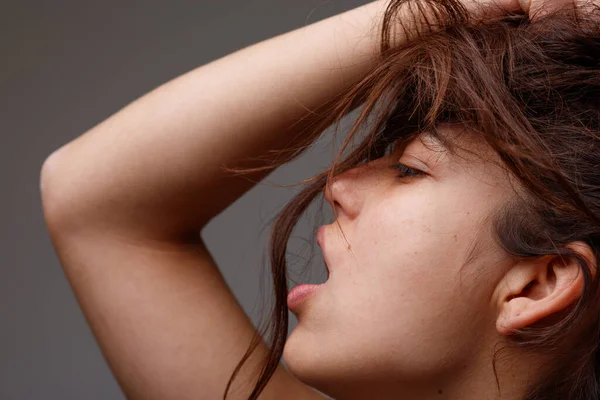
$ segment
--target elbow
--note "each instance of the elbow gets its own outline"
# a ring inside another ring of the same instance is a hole
[[[61,160],[60,149],[55,151],[46,158],[43,163],[40,171],[39,182],[39,187],[43,216],[47,227],[53,230],[60,226],[68,225],[68,220],[72,218],[74,207],[70,208],[67,200],[70,196],[67,189],[68,178],[62,174],[60,166]]]

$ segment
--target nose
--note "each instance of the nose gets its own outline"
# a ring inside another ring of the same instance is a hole
[[[365,191],[355,189],[360,186],[359,181],[364,175],[364,168],[361,166],[346,171],[338,175],[328,182],[324,189],[324,198],[331,206],[337,219],[338,213],[349,219],[354,219],[359,213],[364,201]]]

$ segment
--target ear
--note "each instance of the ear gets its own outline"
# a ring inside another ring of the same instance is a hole
[[[583,274],[576,259],[571,256],[547,255],[535,259],[522,261],[511,267],[496,289],[496,298],[498,302],[499,314],[496,323],[496,327],[499,333],[506,335],[511,334],[513,330],[523,328],[551,315],[564,310],[581,296],[584,285]],[[581,255],[587,262],[593,274],[596,269],[596,261],[593,252],[585,242],[577,241],[565,246]]]

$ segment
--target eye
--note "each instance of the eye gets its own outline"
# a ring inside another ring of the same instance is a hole
[[[409,177],[426,175],[425,173],[419,170],[409,167],[404,164],[400,163],[393,164],[395,165],[390,166],[390,169],[397,170],[398,172],[397,178],[401,179],[404,178]]]

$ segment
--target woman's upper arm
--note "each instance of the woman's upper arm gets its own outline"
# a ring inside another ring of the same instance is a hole
[[[160,400],[177,399],[220,399],[232,371],[246,350],[255,329],[227,285],[204,244],[172,244],[135,240],[128,236],[90,230],[72,235],[61,232],[60,227],[48,227],[57,254],[82,310],[109,365],[128,399]],[[298,380],[280,364],[260,399],[322,399],[322,397]],[[234,381],[227,399],[246,399],[253,385],[246,379],[254,374],[258,356],[267,352],[266,344],[262,343],[253,353]],[[241,381],[247,385],[241,392]]]

